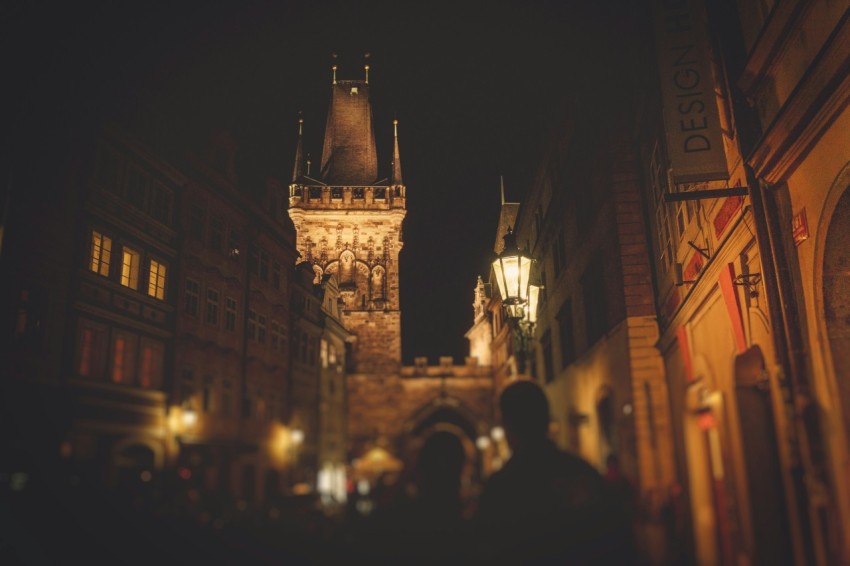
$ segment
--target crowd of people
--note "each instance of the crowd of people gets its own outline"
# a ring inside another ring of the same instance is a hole
[[[505,388],[500,398],[501,421],[513,456],[490,476],[472,503],[462,495],[462,478],[466,455],[459,437],[441,430],[427,437],[419,455],[413,481],[377,497],[369,513],[364,513],[351,501],[348,510],[332,515],[323,514],[309,497],[285,507],[233,514],[224,521],[220,518],[204,520],[168,511],[169,507],[144,507],[143,501],[119,502],[93,496],[97,492],[78,486],[56,499],[57,487],[45,484],[22,492],[8,502],[14,523],[0,540],[0,562],[7,564],[53,563],[62,557],[81,556],[141,564],[159,563],[330,564],[348,563],[397,564],[638,564],[633,528],[635,509],[632,486],[623,476],[613,456],[604,475],[581,458],[558,449],[548,436],[549,410],[545,393],[532,381],[515,381]],[[42,499],[25,499],[25,493],[35,494]]]

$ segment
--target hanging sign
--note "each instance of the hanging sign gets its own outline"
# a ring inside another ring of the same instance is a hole
[[[653,0],[653,12],[656,52],[661,85],[662,109],[666,134],[668,156],[671,163],[673,180],[676,184],[725,179],[729,177],[719,116],[702,0]]]

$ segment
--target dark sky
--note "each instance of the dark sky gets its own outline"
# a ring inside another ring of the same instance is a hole
[[[499,175],[504,175],[508,200],[519,200],[534,170],[538,148],[554,121],[552,112],[590,80],[587,74],[604,42],[600,32],[615,26],[617,8],[586,7],[597,2],[550,2],[268,2],[198,3],[179,6],[120,3],[3,4],[5,68],[14,79],[6,83],[9,114],[5,152],[12,150],[13,160],[36,162],[40,149],[79,126],[114,118],[153,135],[152,143],[180,145],[216,126],[231,129],[239,145],[239,175],[244,184],[258,186],[268,174],[287,180],[292,170],[298,111],[304,112],[306,148],[318,163],[330,85],[331,52],[339,54],[338,78],[362,78],[362,53],[371,53],[370,83],[382,173],[388,173],[393,116],[398,117],[402,166],[409,193],[400,266],[404,360],[409,364],[415,356],[453,355],[460,361],[468,350],[463,334],[472,323],[472,289],[478,274],[485,274],[492,250],[499,206]]]

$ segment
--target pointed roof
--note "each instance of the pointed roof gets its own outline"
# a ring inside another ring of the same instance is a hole
[[[398,119],[393,119],[394,131],[394,145],[392,167],[392,173],[391,184],[403,184],[398,139]]]
[[[372,113],[369,98],[369,84],[363,80],[338,80],[334,79],[328,115],[319,174],[323,182],[329,185],[369,185],[375,182],[378,172],[375,139],[372,123]]]
[[[508,230],[512,228],[515,224],[519,209],[520,203],[506,202],[504,194],[504,181],[503,176],[500,176],[501,205],[498,225],[496,239],[494,246],[495,253],[500,253],[504,247],[504,237]]]
[[[292,182],[296,182],[302,175],[302,165],[303,163],[302,150],[303,118],[299,118],[298,139],[297,143],[294,167],[293,169]]]

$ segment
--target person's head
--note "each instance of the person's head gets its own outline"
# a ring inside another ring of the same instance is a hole
[[[419,457],[419,466],[423,482],[430,485],[438,485],[452,484],[459,481],[465,458],[465,453],[462,443],[458,437],[450,432],[443,430],[432,433],[424,442]]]
[[[541,387],[531,380],[521,380],[510,383],[502,392],[500,396],[500,406],[502,421],[510,444],[521,443],[546,438],[548,433],[550,418],[548,401]]]

